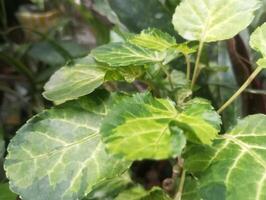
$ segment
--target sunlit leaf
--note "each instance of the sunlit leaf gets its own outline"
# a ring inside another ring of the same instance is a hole
[[[196,171],[197,166],[205,171],[201,173],[193,174],[198,178],[194,180],[194,187],[186,187],[186,190],[182,199],[188,200],[195,199],[196,195],[203,199],[208,200],[218,199],[221,200],[234,200],[239,199],[246,200],[250,199],[263,200],[266,198],[266,150],[265,146],[266,136],[266,116],[261,114],[249,116],[239,122],[228,134],[222,135],[219,139],[215,140],[213,148],[207,149],[199,146],[192,151],[191,154],[195,160],[188,165],[188,170]]]
[[[266,57],[266,37],[265,39],[266,35],[266,23],[264,23],[264,24],[256,29],[252,34],[250,38],[250,44],[252,48],[259,52],[264,56],[262,57]]]
[[[263,59],[259,59],[257,62],[258,66],[262,68],[266,68],[266,58],[261,58]]]
[[[171,47],[175,46],[176,44],[175,38],[166,33],[163,32],[158,29],[153,28],[149,28],[142,31],[140,34],[136,35],[129,39],[129,42],[138,46],[144,47],[146,48],[153,49],[159,51],[164,51]]]
[[[53,74],[49,81],[45,84],[43,96],[47,99],[56,102],[56,104],[64,103],[66,101],[76,99],[82,96],[92,93],[96,89],[102,85],[106,81],[112,81],[121,80],[129,82],[133,82],[137,78],[141,76],[144,72],[143,66],[135,66],[119,67],[113,68],[103,64],[97,63],[89,54],[89,56],[76,60],[72,66],[66,66],[61,68]]]
[[[106,73],[105,78],[106,81],[119,80],[123,81],[123,80],[131,83],[143,74],[144,74],[145,70],[143,66],[126,66],[128,67],[110,68],[108,69]]]
[[[117,67],[120,66],[141,65],[153,63],[161,62],[164,60],[165,54],[157,52],[128,43],[109,43],[111,44],[103,45],[91,51],[92,55],[97,61],[101,62],[106,63],[111,66]]]
[[[228,39],[233,37],[248,26],[254,18],[254,11],[260,7],[260,0],[226,0],[228,1],[220,0],[183,0],[180,4],[176,9],[172,22],[177,32],[184,38],[188,40],[196,40],[204,42],[211,42],[223,40]]]
[[[44,92],[43,94],[46,99],[53,101],[62,103],[68,100],[76,99],[81,96],[83,96],[92,92],[97,88],[104,82],[104,78],[106,70],[91,60],[90,56],[81,60],[77,60],[72,66],[67,66],[63,67],[56,72],[54,74],[46,84],[44,87]]]
[[[183,53],[181,54],[188,55],[194,53],[198,50],[197,49],[198,46],[194,44],[192,45],[193,44],[189,44],[189,42],[184,42],[186,43],[180,43],[175,47],[177,51]]]
[[[5,166],[6,174],[10,181],[10,186],[12,190],[20,195],[23,199],[34,200],[56,200],[60,199],[69,200],[73,200],[80,199],[92,190],[93,187],[106,179],[114,177],[123,173],[128,166],[121,159],[117,160],[106,154],[103,144],[100,139],[99,130],[101,122],[107,111],[108,96],[99,93],[97,96],[87,97],[44,111],[31,119],[20,129],[12,140],[8,148],[8,156],[6,157]]]
[[[106,144],[107,149],[112,153],[122,156],[129,160],[154,159],[163,159],[180,155],[182,150],[185,145],[185,138],[181,130],[178,130],[172,133],[168,124],[178,115],[173,103],[169,100],[157,99],[146,93],[144,94],[138,94],[132,97],[125,98],[116,106],[112,110],[105,119],[101,128],[101,134],[103,135],[103,139]]]
[[[183,129],[186,136],[188,140],[194,143],[205,144],[209,144],[209,146],[212,142],[217,136],[220,130],[221,121],[220,116],[216,113],[211,105],[207,100],[201,99],[195,98],[197,99],[193,99],[186,104],[183,112],[178,115],[176,119],[178,126]]]
[[[186,143],[184,135],[186,136],[188,140],[194,143],[205,144],[211,144],[213,139],[216,137],[220,129],[220,117],[213,109],[207,100],[195,99],[186,104],[182,112],[178,112],[175,107],[175,105],[171,100],[154,98],[148,93],[143,94],[137,94],[132,97],[124,98],[118,105],[113,107],[113,108],[104,120],[101,128],[101,132],[108,151],[113,154],[120,156],[129,160],[156,159],[165,159],[175,157],[180,155]]]

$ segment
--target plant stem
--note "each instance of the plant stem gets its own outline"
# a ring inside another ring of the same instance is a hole
[[[200,71],[200,60],[204,44],[204,42],[202,41],[200,41],[199,48],[197,55],[195,66],[193,74],[193,76],[191,86],[191,88],[192,90],[197,80],[198,75]]]
[[[174,87],[170,73],[165,69],[163,65],[161,65],[161,68],[166,75],[170,85],[171,89],[174,90]]]
[[[186,172],[183,168],[180,181],[178,188],[178,190],[174,199],[175,200],[181,200],[184,186],[185,180]]]
[[[190,73],[191,75],[191,68],[190,59],[189,55],[185,55],[186,62],[187,66],[187,76],[186,76],[188,81],[189,79],[190,81],[190,75],[191,77]]]
[[[257,67],[255,70],[246,81],[239,89],[225,104],[217,111],[219,114],[225,110],[241,93],[245,90],[256,77],[259,74],[263,68],[261,67]]]

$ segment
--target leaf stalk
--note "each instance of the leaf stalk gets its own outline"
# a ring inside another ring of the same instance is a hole
[[[185,58],[187,66],[187,72],[186,76],[187,80],[190,80],[191,72],[191,66],[190,59],[189,55],[185,55]]]
[[[200,42],[198,51],[196,61],[194,70],[193,75],[191,86],[192,91],[193,89],[193,88],[197,80],[197,78],[200,72],[200,59],[201,57],[204,44],[204,42],[202,39]]]
[[[180,200],[182,199],[182,195],[185,181],[186,171],[184,168],[182,171],[180,182],[178,188],[178,190],[174,199],[175,200]]]
[[[223,106],[217,111],[219,114],[225,110],[237,97],[239,97],[244,90],[245,92],[245,90],[250,84],[257,76],[262,70],[263,68],[259,66],[259,68],[258,66],[246,81],[235,93],[227,102],[225,102]]]

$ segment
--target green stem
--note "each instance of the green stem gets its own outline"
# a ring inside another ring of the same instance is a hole
[[[188,81],[189,79],[190,81],[191,72],[191,68],[190,59],[189,55],[185,55],[186,62],[187,66],[187,77],[186,75]]]
[[[172,79],[170,74],[165,68],[162,64],[161,66],[160,66],[162,70],[166,75],[170,85],[171,89],[174,90],[174,87]]]
[[[261,71],[264,68],[260,67],[257,67],[256,69],[250,76],[246,81],[239,89],[225,104],[217,111],[219,114],[225,110],[241,93],[245,90],[256,77]]]
[[[198,74],[199,76],[200,68],[200,60],[204,44],[204,42],[202,41],[200,41],[199,48],[197,55],[195,66],[194,70],[193,75],[191,86],[191,88],[192,90],[197,80]]]
[[[185,181],[186,171],[183,169],[181,176],[180,182],[178,188],[178,190],[174,199],[175,200],[181,200],[184,186]]]

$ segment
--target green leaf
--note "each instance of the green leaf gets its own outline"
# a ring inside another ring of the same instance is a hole
[[[102,85],[106,81],[114,81],[121,80],[129,82],[133,82],[137,78],[141,76],[144,72],[144,66],[136,66],[118,67],[114,68],[107,66],[103,64],[96,63],[94,59],[89,55],[89,56],[79,59],[71,66],[66,66],[56,71],[44,87],[44,91],[43,96],[47,99],[55,102],[58,104],[66,102],[66,101],[76,99],[82,96],[92,93],[96,89]]]
[[[30,120],[20,129],[12,140],[8,148],[8,156],[6,157],[5,166],[6,174],[10,181],[10,186],[12,190],[20,195],[23,199],[32,200],[59,200],[57,199],[71,200],[80,199],[90,192],[94,186],[107,179],[112,178],[124,172],[128,168],[128,163],[124,163],[121,159],[117,160],[109,156],[105,151],[104,146],[100,139],[99,130],[101,122],[107,111],[109,98],[106,95],[101,93],[96,96],[89,97],[85,97],[45,111],[37,115]]]
[[[159,91],[162,97],[168,96],[172,95],[173,99],[177,100],[177,96],[180,95],[181,95],[180,90],[185,88],[189,90],[190,86],[185,74],[181,71],[175,70],[170,70],[172,71],[168,72],[171,79],[171,84],[169,81],[169,77],[166,76],[165,73],[158,73],[157,76],[154,72],[155,75],[152,77],[153,76],[149,74],[150,76],[151,77],[146,77],[151,81],[154,88],[157,88]],[[155,66],[151,66],[149,70],[154,70],[155,68]],[[169,71],[167,67],[169,66],[165,66],[165,71]],[[148,73],[153,73],[153,72],[148,71]],[[179,105],[180,101],[176,104]]]
[[[116,200],[171,200],[171,199],[161,188],[155,187],[149,191],[144,190],[142,187],[133,187],[132,189],[126,190],[120,194],[119,195],[119,196],[114,199]]]
[[[0,184],[0,199],[3,200],[16,200],[17,196],[17,195],[13,193],[9,190],[9,186],[7,182],[6,184]]]
[[[118,80],[122,81],[126,81],[130,83],[137,79],[139,77],[143,74],[144,74],[145,70],[143,66],[128,66],[126,67],[112,68],[108,68],[108,71],[106,72],[105,79],[107,81]]]
[[[135,45],[159,51],[164,51],[176,45],[176,43],[175,38],[166,33],[163,32],[158,29],[152,28],[148,28],[150,29],[143,30],[140,34],[136,35],[129,39],[129,42]]]
[[[257,65],[262,68],[266,68],[266,58],[261,58],[263,59],[260,59],[257,61]]]
[[[193,152],[194,156],[198,154],[198,158],[194,165],[194,169],[198,164],[197,160],[202,165],[208,166],[204,172],[196,174],[198,181],[194,180],[194,187],[186,187],[184,195],[182,199],[188,200],[195,199],[196,195],[205,200],[211,200],[215,199],[224,200],[234,200],[238,199],[245,200],[251,199],[264,200],[266,196],[266,150],[265,146],[266,136],[266,115],[258,114],[247,117],[239,122],[229,133],[221,136],[215,141],[211,151],[204,151],[204,154],[200,148]],[[190,195],[194,193],[194,197]],[[203,158],[203,162],[200,160]]]
[[[129,31],[134,32],[139,32],[150,27],[158,28],[171,34],[174,34],[174,30],[171,24],[171,14],[159,1],[155,0],[144,0],[146,1],[140,0],[109,0],[109,3],[114,12],[117,14],[121,22],[127,27]]]
[[[128,43],[109,43],[111,44],[103,45],[91,51],[92,55],[97,61],[101,62],[106,63],[111,66],[117,67],[120,66],[141,65],[154,63],[161,62],[164,60],[165,54],[157,52]]]
[[[212,42],[216,41],[225,40],[233,37],[248,26],[254,18],[254,11],[260,7],[260,0],[227,0],[226,2],[223,0],[183,0],[180,4],[176,9],[172,22],[177,32],[184,38],[188,40],[198,40],[204,42]]]
[[[189,82],[186,78],[185,72],[184,74],[182,71],[172,70],[170,74],[170,75],[174,89],[185,88],[187,88],[189,86]],[[169,82],[169,80],[166,76],[166,79],[163,80],[163,83],[170,92],[172,90],[171,86]]]
[[[179,52],[180,52],[185,55],[188,55],[196,52],[198,47],[198,46],[194,44],[190,44],[189,42],[183,42],[185,43],[180,43],[176,46],[176,50]]]
[[[185,161],[184,165],[186,170],[193,173],[196,173],[204,171],[209,167],[210,163],[210,161],[215,153],[215,148],[212,148],[214,147],[208,145],[188,144],[183,155],[183,157],[185,160]]]
[[[62,103],[68,100],[76,99],[81,96],[83,96],[92,92],[101,85],[104,81],[106,70],[99,66],[99,65],[92,61],[90,56],[81,59],[76,61],[74,65],[70,66],[63,67],[56,72],[54,74],[46,84],[44,87],[44,91],[43,96],[47,99],[53,101]]]
[[[89,50],[85,48],[80,44],[74,41],[68,40],[58,40],[54,42],[52,42],[48,40],[44,41],[31,44],[30,48],[28,50],[27,55],[32,59],[36,61],[44,63],[48,65],[57,66],[62,66],[65,62],[69,60],[70,57],[74,58],[78,58],[84,56],[88,54]]]
[[[209,101],[203,99],[197,98],[195,98],[186,104],[183,112],[177,116],[176,120],[179,127],[179,128],[183,129],[186,136],[188,140],[194,143],[205,144],[211,144],[213,139],[217,137],[218,133],[220,130],[221,121],[220,117],[214,110]]]
[[[112,200],[121,192],[126,189],[131,184],[132,184],[130,177],[128,174],[125,174],[125,175],[104,181],[94,187],[93,190],[84,200]]]
[[[101,133],[107,149],[112,153],[123,157],[129,160],[156,159],[164,159],[180,155],[182,150],[185,145],[185,138],[183,135],[182,130],[176,129],[172,133],[170,129],[169,124],[178,114],[172,101],[165,99],[156,99],[145,92],[144,94],[137,94],[132,97],[124,98],[119,104],[115,106],[104,120],[101,129]]]
[[[118,17],[115,12],[111,8],[108,0],[94,0],[92,5],[94,10],[96,11],[103,16],[104,16],[112,23],[119,26],[124,28],[124,27],[123,23],[122,25]]]
[[[177,104],[178,105],[182,105],[180,106],[184,105],[187,100],[191,98],[192,94],[192,89],[191,91],[190,87],[183,87],[179,88],[176,90],[175,97],[174,97]]]
[[[250,46],[255,50],[259,52],[264,56],[262,57],[266,57],[266,38],[265,40],[266,34],[266,23],[264,23],[264,24],[257,28],[252,34],[250,38]]]
[[[153,98],[149,93],[144,93],[142,94],[137,94],[132,97],[125,98],[109,112],[102,124],[101,131],[102,136],[107,149],[110,153],[120,156],[128,160],[157,159],[165,159],[175,157],[180,155],[186,143],[184,135],[185,134],[188,140],[194,143],[205,144],[211,144],[213,139],[217,136],[220,129],[220,125],[221,121],[219,116],[213,109],[208,101],[201,99],[195,99],[187,103],[182,113],[177,111],[173,102],[167,99],[161,99]]]

